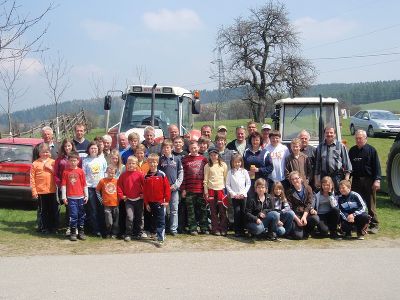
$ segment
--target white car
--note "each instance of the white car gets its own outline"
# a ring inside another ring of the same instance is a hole
[[[358,112],[350,118],[350,132],[353,136],[357,129],[364,129],[369,137],[373,137],[377,135],[397,135],[400,131],[400,121],[398,116],[389,111],[383,110],[364,110]]]

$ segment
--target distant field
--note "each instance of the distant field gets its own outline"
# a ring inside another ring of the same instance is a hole
[[[362,109],[378,109],[387,110],[391,111],[395,113],[400,113],[400,99],[395,99],[397,100],[391,100],[380,102],[371,103],[367,104],[363,104],[359,105]]]

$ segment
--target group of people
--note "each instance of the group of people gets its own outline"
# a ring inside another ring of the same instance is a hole
[[[34,148],[34,160],[31,171],[32,196],[38,199],[38,228],[42,233],[55,232],[59,227],[59,203],[65,204],[67,209],[67,234],[71,241],[86,239],[85,228],[89,228],[92,234],[99,237],[122,238],[126,240],[148,238],[149,233],[161,246],[164,242],[166,231],[173,236],[181,233],[226,236],[231,227],[237,237],[249,235],[276,241],[281,237],[305,239],[311,236],[330,237],[334,239],[350,238],[352,230],[356,231],[358,239],[363,239],[367,232],[377,233],[379,224],[376,212],[376,192],[380,187],[380,165],[376,150],[368,144],[365,131],[360,130],[355,133],[356,145],[348,151],[344,145],[337,141],[334,128],[325,127],[325,139],[316,149],[309,144],[310,134],[304,129],[291,141],[290,149],[281,143],[281,133],[265,123],[259,133],[256,122],[250,121],[246,126],[236,127],[236,139],[227,143],[225,126],[220,126],[213,140],[211,126],[205,124],[201,129],[201,137],[196,140],[180,136],[177,125],[169,125],[168,134],[161,143],[156,143],[154,127],[145,127],[143,143],[137,133],[119,133],[117,147],[113,149],[110,135],[97,137],[91,142],[85,139],[85,127],[82,123],[75,126],[75,135],[73,139],[64,139],[59,147],[53,140],[51,127],[42,128],[43,143]]]

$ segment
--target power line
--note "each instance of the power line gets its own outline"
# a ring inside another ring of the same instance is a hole
[[[352,67],[341,68],[337,69],[330,70],[322,72],[320,74],[333,72],[346,70],[357,69],[367,67],[383,64],[395,62],[400,61],[400,59],[397,59],[395,60],[386,61],[382,62],[376,63],[364,65]]]
[[[391,53],[384,53],[376,54],[358,55],[345,56],[333,57],[326,57],[314,58],[310,58],[310,60],[334,60],[343,59],[358,58],[375,57],[386,56],[395,55],[399,55],[400,53],[400,52],[393,52]]]

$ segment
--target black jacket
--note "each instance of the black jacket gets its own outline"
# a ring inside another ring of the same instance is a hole
[[[274,210],[274,204],[270,195],[269,194],[265,194],[265,201],[263,202],[260,201],[258,195],[256,194],[257,195],[253,198],[248,199],[248,200],[246,204],[246,209],[245,211],[247,222],[251,222],[255,223],[259,217],[259,215],[262,211],[265,215],[269,212]]]

